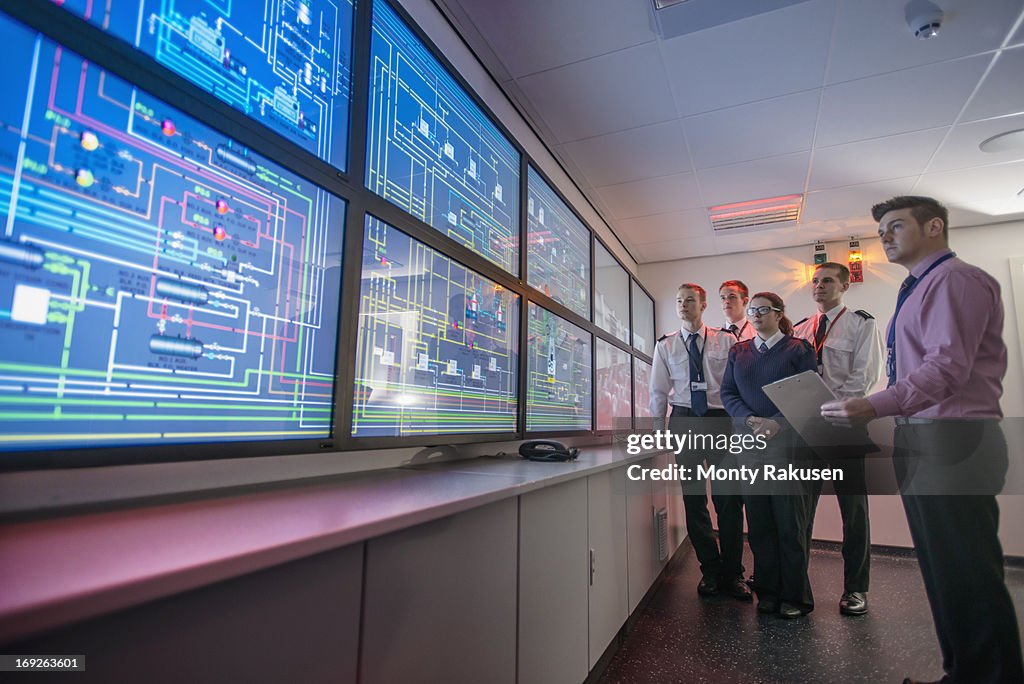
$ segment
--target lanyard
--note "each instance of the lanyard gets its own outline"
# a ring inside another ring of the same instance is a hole
[[[897,303],[895,311],[887,332],[887,346],[891,351],[895,346],[895,334],[897,318],[903,305],[913,291],[928,274],[942,263],[947,260],[956,256],[956,252],[950,252],[937,260],[923,272],[921,276],[914,281],[910,286],[898,294]]]
[[[915,280],[898,294],[896,308],[888,329],[887,338],[888,353],[887,358],[887,366],[888,386],[895,384],[897,375],[895,347],[896,339],[896,324],[897,318],[903,305],[916,287],[929,273],[943,262],[955,256],[955,252],[950,252],[937,260]]]
[[[812,341],[816,355],[820,359],[824,345],[824,344],[835,325],[841,317],[847,310],[847,307],[844,307],[828,326],[826,332],[821,341],[820,345]]]

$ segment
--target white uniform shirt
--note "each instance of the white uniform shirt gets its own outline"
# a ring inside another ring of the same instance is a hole
[[[691,402],[688,347],[690,332],[686,330],[679,330],[668,334],[657,343],[654,354],[650,386],[650,410],[655,419],[666,416],[670,395],[672,405],[689,407]],[[703,349],[703,365],[707,390],[708,408],[723,409],[720,393],[721,384],[731,347],[737,343],[734,334],[710,328],[705,325],[697,333],[702,339],[698,340],[698,348]]]
[[[882,373],[883,345],[880,331],[874,318],[868,318],[857,312],[840,305],[823,314],[828,318],[827,336],[823,344],[821,369],[824,382],[840,399],[864,397],[878,381]],[[821,312],[794,325],[794,336],[814,344],[814,335]]]

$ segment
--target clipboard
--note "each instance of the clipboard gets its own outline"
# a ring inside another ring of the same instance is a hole
[[[803,438],[807,445],[825,455],[830,448],[840,446],[851,446],[874,447],[864,429],[836,426],[830,423],[820,415],[821,404],[838,399],[816,371],[806,371],[763,386],[763,391],[779,409],[796,432]]]

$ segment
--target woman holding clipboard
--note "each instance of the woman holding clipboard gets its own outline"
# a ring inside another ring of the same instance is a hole
[[[809,552],[806,530],[809,518],[810,497],[806,484],[801,482],[764,480],[764,464],[784,467],[793,461],[798,437],[787,425],[779,410],[762,389],[765,385],[802,372],[816,370],[816,357],[813,347],[805,341],[792,336],[793,326],[786,316],[784,301],[774,292],[760,292],[751,297],[747,315],[757,334],[753,338],[736,344],[730,352],[721,388],[723,404],[736,423],[736,430],[763,437],[767,447],[746,452],[747,466],[759,472],[756,481],[745,485],[744,496],[748,529],[748,539],[754,558],[754,590],[758,596],[758,612],[793,619],[813,611],[813,598],[807,573]]]

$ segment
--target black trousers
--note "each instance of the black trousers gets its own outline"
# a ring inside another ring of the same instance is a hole
[[[742,563],[743,545],[743,499],[734,483],[712,481],[711,486],[712,499],[717,517],[719,532],[716,540],[707,504],[706,487],[704,481],[682,481],[685,518],[688,536],[694,548],[703,575],[728,580],[744,578],[745,569]],[[729,467],[729,456],[721,456],[716,453],[696,453],[688,450],[681,453],[678,460],[679,464],[694,468],[697,464],[706,462],[718,466]],[[709,409],[706,417],[715,419],[712,431],[727,423],[728,413],[719,409]],[[689,408],[673,405],[671,418],[695,418]],[[669,421],[670,428],[683,431],[683,424],[679,421]]]
[[[760,600],[778,600],[813,610],[814,600],[808,575],[809,549],[810,492],[806,482],[774,482],[759,480],[753,484],[745,484],[744,495],[748,532],[748,541],[754,557],[754,589]],[[766,450],[753,450],[744,455],[747,465],[763,473],[765,463],[785,468],[793,460],[792,431],[788,430],[774,438]]]
[[[835,447],[833,454],[826,458],[817,458],[814,467],[841,468],[844,479],[832,481],[832,488],[838,500],[843,526],[844,592],[867,592],[869,588],[870,570],[870,532],[868,498],[866,493],[864,448],[860,447]],[[810,482],[811,497],[807,531],[809,548],[813,529],[813,523],[824,480]]]
[[[943,667],[952,682],[991,683],[1024,681],[1020,639],[1014,607],[1004,580],[1004,559],[998,536],[999,512],[995,494],[1001,489],[1007,468],[1007,446],[997,421],[946,421],[938,424],[898,426],[894,438],[894,460],[902,497],[943,656]]]

